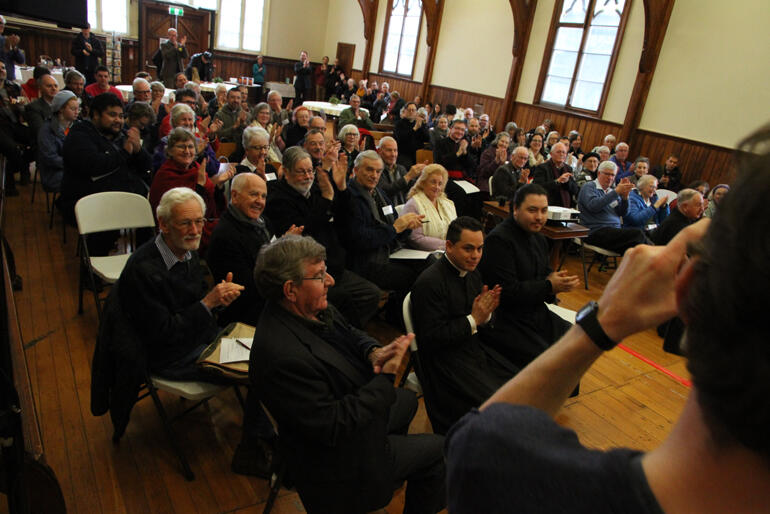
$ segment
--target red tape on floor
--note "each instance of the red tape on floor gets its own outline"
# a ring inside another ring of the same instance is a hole
[[[687,387],[691,387],[692,384],[690,380],[681,377],[639,353],[619,343],[617,347],[637,358],[673,379]]]

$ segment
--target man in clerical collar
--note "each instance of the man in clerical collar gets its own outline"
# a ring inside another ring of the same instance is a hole
[[[528,148],[521,146],[517,146],[512,153],[510,161],[498,167],[493,176],[492,183],[492,190],[495,197],[511,200],[518,188],[528,183],[530,175],[530,171],[528,166],[529,158]]]
[[[498,284],[490,288],[484,285],[480,274],[476,268],[481,259],[484,243],[483,227],[479,221],[470,217],[459,217],[452,221],[447,229],[446,254],[421,274],[412,288],[411,296],[415,333],[419,342],[420,374],[419,378],[425,396],[426,406],[434,432],[442,434],[464,414],[481,403],[514,374],[518,369],[496,351],[483,343],[483,334],[478,330],[490,321],[499,304],[502,290]]]
[[[544,351],[566,332],[570,324],[549,310],[545,303],[553,303],[558,293],[570,291],[579,284],[579,278],[564,271],[553,271],[550,266],[548,241],[540,232],[547,221],[548,203],[546,190],[538,184],[528,184],[518,189],[514,198],[512,216],[500,223],[488,234],[479,268],[485,284],[501,284],[500,306],[496,311],[494,324],[484,335],[486,341],[518,368],[522,368]]]

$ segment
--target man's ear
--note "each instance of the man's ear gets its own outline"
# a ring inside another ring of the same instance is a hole
[[[689,320],[687,319],[683,309],[686,298],[695,275],[695,270],[694,265],[696,261],[697,257],[688,259],[678,274],[675,280],[675,289],[677,308],[680,317],[687,326]]]
[[[294,282],[290,280],[283,283],[283,288],[284,298],[288,301],[292,303],[296,301],[296,294],[294,290]]]
[[[168,233],[168,225],[165,219],[161,217],[158,217],[158,223],[159,229],[161,233],[166,234]]]

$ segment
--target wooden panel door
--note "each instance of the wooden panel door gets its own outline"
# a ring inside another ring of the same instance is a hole
[[[356,44],[340,43],[339,41],[337,45],[336,57],[339,61],[341,68],[344,70],[346,77],[350,77],[352,68]]]
[[[155,77],[157,77],[157,71],[151,61],[151,57],[158,48],[160,38],[166,38],[168,29],[173,27],[177,29],[179,36],[187,35],[186,47],[189,55],[204,51],[210,48],[211,39],[210,35],[211,17],[210,11],[198,10],[184,5],[184,15],[180,17],[169,15],[168,11],[169,5],[149,2],[140,2],[140,68],[151,73]]]

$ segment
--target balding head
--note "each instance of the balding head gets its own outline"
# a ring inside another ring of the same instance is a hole
[[[259,219],[265,207],[267,192],[266,182],[256,173],[240,173],[233,178],[231,186],[231,205],[250,219],[255,220]]]
[[[396,162],[398,155],[398,146],[396,141],[393,137],[385,136],[379,142],[377,150],[384,163],[388,167],[392,167]]]
[[[44,75],[38,79],[39,86],[41,95],[43,99],[50,103],[58,91],[58,83],[54,77],[50,75]]]

